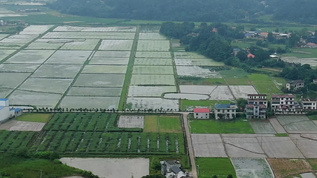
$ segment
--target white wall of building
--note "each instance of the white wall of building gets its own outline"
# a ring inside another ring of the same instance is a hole
[[[9,107],[2,107],[4,108],[0,109],[0,123],[10,118],[10,114]]]

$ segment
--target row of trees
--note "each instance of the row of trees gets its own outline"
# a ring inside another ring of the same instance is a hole
[[[313,24],[317,22],[317,13],[315,13],[315,8],[317,5],[317,0],[288,0],[284,1],[276,0],[241,0],[237,1],[227,0],[214,0],[210,1],[192,0],[125,0],[58,0],[49,5],[49,7],[64,13],[87,16],[112,18],[135,19],[153,20],[176,21],[225,22],[252,22],[259,23],[263,21],[257,18],[266,15],[272,15],[274,19],[292,21]]]

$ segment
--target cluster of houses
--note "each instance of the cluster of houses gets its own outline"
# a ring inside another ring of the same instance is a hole
[[[276,95],[272,95],[269,103],[268,99],[266,94],[248,94],[247,103],[245,107],[244,112],[245,116],[249,119],[253,118],[254,119],[266,119],[268,110],[269,110],[276,114],[302,114],[308,111],[315,110],[317,109],[317,100],[313,99],[301,99],[300,102],[296,102],[294,94]],[[236,104],[216,104],[213,112],[216,120],[223,119],[233,119],[236,117],[238,108]],[[211,111],[209,108],[194,108],[194,118],[199,119],[209,119]]]

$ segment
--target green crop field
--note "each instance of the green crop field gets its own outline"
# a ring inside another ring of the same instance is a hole
[[[182,133],[181,121],[179,117],[177,116],[164,116],[153,115],[149,116],[146,116],[145,119],[145,123],[144,132],[152,132],[171,133]]]
[[[70,167],[58,161],[54,161],[50,160],[34,158],[29,158],[21,156],[18,156],[14,154],[10,154],[6,153],[7,154],[1,154],[0,157],[0,177],[30,177],[28,178],[35,177],[40,177],[41,174],[43,178],[44,177],[61,177],[74,176],[78,175],[79,176],[83,174],[83,171],[72,167]]]
[[[273,94],[278,94],[282,93],[277,87],[270,76],[263,74],[252,74],[248,76],[253,85],[255,86],[259,93],[264,94],[268,94],[269,96],[269,97]]]
[[[34,136],[35,132],[27,132],[9,131],[0,131],[0,152],[14,152],[20,149],[26,148],[29,142],[32,138]]]
[[[253,134],[254,132],[248,120],[244,119],[235,119],[237,120],[226,121],[206,120],[191,120],[190,123],[191,129],[191,133],[205,133],[203,134],[211,133],[215,134],[226,133],[245,134]]]
[[[48,122],[51,117],[51,114],[45,114],[31,113],[27,113],[22,115],[18,117],[17,116],[17,120],[22,121],[40,122]]]
[[[117,114],[101,113],[57,113],[45,127],[42,133],[39,137],[36,138],[31,149],[33,151],[55,151],[59,153],[70,154],[75,153],[98,154],[108,154],[112,153],[125,154],[142,154],[146,153],[153,154],[184,154],[185,152],[183,135],[181,132],[180,117],[170,116],[159,117],[159,121],[154,122],[161,130],[161,132],[151,133],[142,132],[142,129],[134,128],[117,128]]]
[[[216,103],[217,104],[228,104],[231,102],[229,101],[222,101],[218,100],[220,101],[214,100],[181,100],[181,109],[182,111],[189,110],[194,110],[192,109],[198,106],[209,107],[207,108],[213,109]]]
[[[196,158],[196,163],[198,171],[198,174],[199,178],[209,178],[215,176],[216,176],[219,178],[227,178],[228,175],[233,175],[231,176],[236,177],[235,169],[234,168],[229,158]]]

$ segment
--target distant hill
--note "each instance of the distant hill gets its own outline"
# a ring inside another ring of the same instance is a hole
[[[273,19],[278,20],[282,20],[293,21],[312,24],[317,22],[317,14],[315,10],[317,6],[317,0],[257,0],[57,0],[56,2],[49,4],[49,7],[63,13],[85,16],[130,19],[155,20],[172,21],[186,21],[217,22],[260,22],[257,18],[263,15],[273,15]]]

